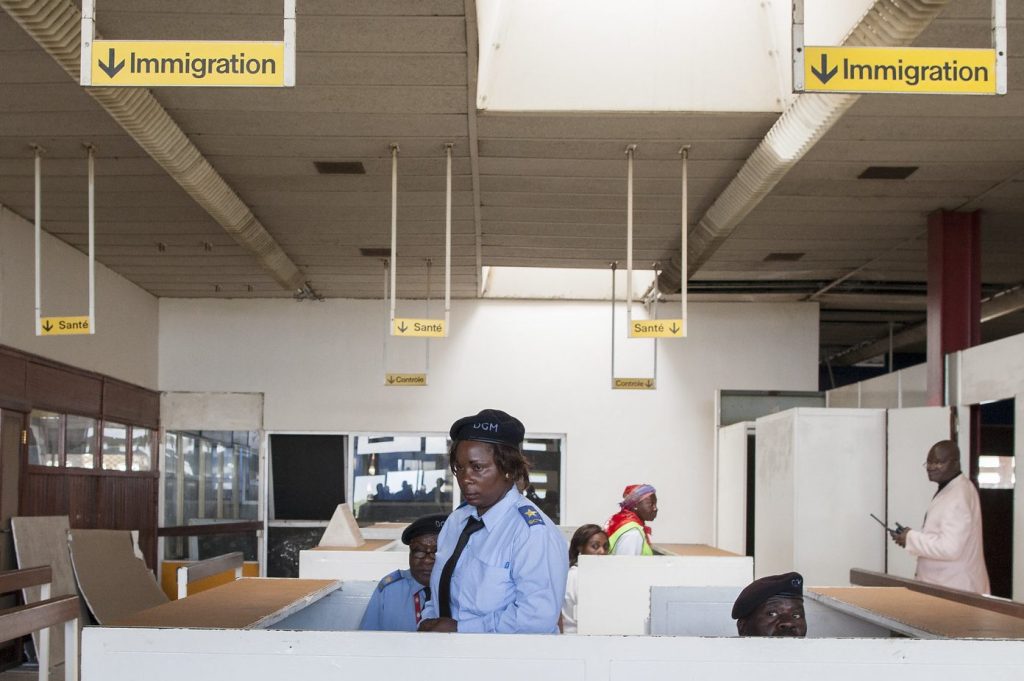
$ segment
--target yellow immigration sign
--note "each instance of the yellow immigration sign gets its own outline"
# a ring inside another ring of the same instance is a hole
[[[48,336],[63,335],[86,335],[91,334],[90,316],[44,317],[40,319],[40,326],[36,335]]]
[[[680,338],[684,337],[684,331],[685,327],[682,319],[657,319],[653,320],[631,320],[629,330],[629,337],[634,338]]]
[[[419,337],[443,337],[447,336],[446,323],[444,319],[425,319],[403,318],[394,318],[392,326],[392,335],[396,336]]]
[[[286,48],[283,42],[173,41],[131,41],[95,40],[92,47],[91,82],[92,86],[141,86],[148,87],[171,86],[212,86],[285,87],[284,53]]]
[[[612,378],[612,389],[637,390],[656,390],[656,380],[652,378]]]
[[[997,94],[996,52],[992,49],[960,49],[889,47],[835,47],[807,46],[804,50],[804,92],[888,93],[959,94]]]
[[[427,375],[423,373],[406,374],[400,373],[386,373],[385,378],[385,385],[394,387],[427,386]]]

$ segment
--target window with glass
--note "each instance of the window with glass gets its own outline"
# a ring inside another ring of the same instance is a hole
[[[176,433],[168,433],[165,439],[164,456],[164,488],[165,500],[163,512],[163,526],[175,526],[180,525],[179,515],[181,508],[179,492],[182,488],[181,477],[179,470],[179,443],[182,436]]]
[[[444,435],[363,435],[354,437],[353,487],[351,497],[352,508],[360,526],[380,522],[409,522],[423,515],[451,511],[453,495],[453,479],[448,466],[447,439]]]
[[[154,431],[148,428],[136,427],[132,427],[131,432],[132,441],[131,462],[131,471],[144,472],[153,470],[152,462],[155,437]]]
[[[65,432],[65,467],[70,468],[83,468],[90,469],[95,467],[95,457],[97,449],[98,420],[93,418],[69,414],[65,416],[66,421]]]
[[[983,455],[978,458],[979,471],[978,476],[978,486],[982,489],[996,489],[1013,490],[1015,486],[1015,479],[1014,466],[1015,460],[1013,456]]]
[[[208,431],[166,432],[164,443],[164,508],[162,513],[165,527],[174,527],[259,520],[259,437],[257,432]],[[176,537],[165,540],[165,559],[200,559],[235,551],[242,551],[248,560],[255,560],[257,541],[255,531],[220,535],[205,534],[190,538]]]
[[[258,518],[259,472],[259,442],[257,432],[197,431],[193,432],[168,432],[165,437],[165,521],[168,526],[180,526],[218,520],[254,520]]]
[[[527,438],[523,444],[523,453],[530,465],[529,481],[523,493],[532,501],[556,524],[561,524],[561,494],[562,438]]]
[[[105,422],[103,426],[103,434],[101,450],[103,470],[112,470],[123,471],[127,470],[128,450],[128,427],[118,423]]]
[[[409,522],[423,515],[450,512],[453,506],[454,479],[449,468],[448,452],[449,440],[445,435],[360,435],[353,438],[353,472],[352,507],[358,523],[363,526],[378,522]],[[529,437],[523,443],[523,453],[531,467],[529,480],[520,491],[529,498],[557,524],[561,522],[562,437]]]
[[[153,470],[152,450],[155,435],[153,430],[145,427],[100,420],[92,417],[41,410],[33,410],[30,416],[28,456],[28,465],[117,472],[149,472]]]
[[[33,410],[30,417],[29,440],[29,464],[50,467],[61,467],[61,459],[63,428],[63,418],[61,414],[38,410]]]

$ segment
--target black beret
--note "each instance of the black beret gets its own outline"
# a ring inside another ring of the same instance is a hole
[[[412,540],[423,535],[434,534],[439,534],[444,523],[447,518],[447,514],[435,514],[418,518],[407,526],[403,531],[401,537],[402,544],[410,545]]]
[[[735,601],[732,611],[732,618],[737,620],[747,617],[759,606],[770,598],[776,596],[794,598],[802,600],[803,577],[795,571],[783,574],[764,577],[753,582],[743,589]]]
[[[454,423],[450,430],[450,438],[454,442],[467,440],[509,445],[516,447],[520,446],[524,438],[525,430],[521,421],[503,411],[491,409],[485,409],[474,415],[461,418]]]

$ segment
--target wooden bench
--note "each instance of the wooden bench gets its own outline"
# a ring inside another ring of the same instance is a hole
[[[79,598],[75,596],[50,597],[50,585],[53,573],[49,566],[0,572],[0,595],[36,586],[41,588],[41,600],[37,603],[0,610],[0,642],[6,642],[39,631],[39,645],[38,656],[40,681],[49,681],[49,627],[63,623],[65,627],[65,681],[78,681],[78,620],[80,612]]]

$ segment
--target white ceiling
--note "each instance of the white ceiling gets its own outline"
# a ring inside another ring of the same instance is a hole
[[[665,262],[678,247],[680,143],[690,144],[690,225],[697,223],[778,118],[778,113],[522,114],[479,112],[475,110],[476,36],[463,0],[299,0],[298,85],[293,89],[159,89],[153,95],[302,271],[316,292],[328,297],[382,297],[383,264],[358,250],[390,245],[390,142],[400,144],[398,296],[421,297],[426,294],[426,259],[432,260],[432,295],[443,289],[444,143],[453,142],[453,295],[476,296],[480,265],[604,267],[625,257],[625,145],[636,144],[635,255],[637,263]],[[690,281],[697,298],[749,299],[781,287],[797,300],[860,267],[858,273],[823,299],[822,345],[824,354],[885,333],[890,319],[900,326],[924,319],[925,217],[937,208],[983,210],[983,282],[994,291],[1024,281],[1024,92],[1024,59],[1012,55],[1014,45],[1024,44],[1024,2],[1009,2],[1009,94],[1003,97],[863,96],[751,213]],[[85,142],[98,147],[97,259],[159,297],[291,297],[244,247],[238,245],[12,18],[0,12],[0,202],[27,219],[33,219],[32,142],[45,147],[43,228],[79,248],[86,246]],[[97,29],[105,38],[281,39],[281,0],[179,0],[98,0]],[[953,0],[916,45],[986,45],[990,25],[988,0]],[[868,165],[913,165],[920,169],[903,181],[858,180]],[[312,164],[319,160],[364,162],[365,176],[320,176]],[[805,253],[797,262],[764,262],[775,252]],[[1008,333],[1024,330],[1013,318],[999,323]]]

